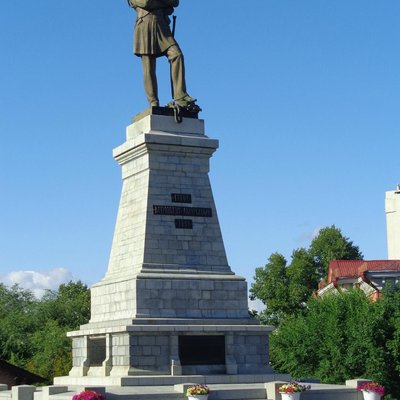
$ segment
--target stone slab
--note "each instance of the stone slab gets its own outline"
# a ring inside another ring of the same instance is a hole
[[[183,118],[182,123],[177,123],[174,118],[170,116],[154,115],[149,115],[135,122],[127,128],[126,136],[127,140],[134,138],[139,135],[153,131],[168,132],[176,134],[181,134],[204,135],[205,130],[204,125],[204,120],[189,118]]]
[[[199,319],[198,324],[179,324],[175,325],[170,323],[162,325],[142,324],[143,325],[137,324],[125,326],[103,327],[91,327],[91,324],[84,325],[81,330],[68,332],[68,336],[73,338],[88,335],[103,335],[107,333],[136,332],[174,332],[181,333],[193,332],[200,333],[235,332],[258,333],[269,333],[275,330],[274,326],[256,325],[249,324],[247,325],[236,325],[224,324],[224,320],[218,320],[218,324],[212,324],[209,319],[209,325],[201,325]]]
[[[280,381],[288,381],[292,378],[287,374],[245,374],[241,375],[195,375],[173,376],[136,376],[114,377],[72,377],[68,376],[55,378],[55,383],[71,386],[81,386],[83,381],[87,385],[98,385],[101,381],[107,388],[111,386],[123,388],[134,387],[167,386],[173,386],[179,384],[183,384],[189,382],[200,384],[215,385],[219,384],[230,385],[234,385],[251,384],[249,385],[259,384],[264,387],[265,382]]]
[[[113,150],[113,157],[121,164],[127,160],[127,155],[133,155],[135,156],[146,146],[159,150],[164,150],[173,151],[178,153],[185,151],[188,153],[198,152],[207,154],[211,151],[215,151],[219,146],[219,141],[215,139],[211,139],[204,136],[189,136],[177,135],[172,133],[151,131],[138,136],[130,137],[126,142]]]
[[[301,399],[312,400],[362,400],[363,398],[362,393],[353,388],[343,385],[315,384],[311,384],[311,390],[301,393]],[[278,381],[274,382],[271,382],[264,384],[267,392],[267,398],[270,400],[281,400],[282,398],[281,394],[277,392],[278,387],[287,382]]]
[[[126,326],[135,325],[225,325],[229,326],[238,325],[252,325],[259,326],[260,322],[254,318],[232,319],[194,319],[172,318],[137,318],[133,319],[127,319],[112,321],[99,322],[81,325],[80,330],[93,329],[116,327],[120,328],[124,330]],[[269,329],[273,330],[274,329],[271,325]]]

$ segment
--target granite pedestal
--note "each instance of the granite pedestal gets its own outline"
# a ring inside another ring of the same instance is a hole
[[[205,136],[203,120],[186,118],[178,125],[172,116],[148,115],[128,127],[124,144],[114,150],[113,156],[122,167],[122,191],[109,264],[105,277],[91,288],[91,320],[78,331],[68,333],[73,341],[73,366],[69,377],[56,378],[56,384],[83,384],[88,377],[103,377],[158,376],[271,374],[268,352],[268,336],[273,328],[262,326],[248,315],[247,287],[245,279],[234,274],[228,264],[208,174],[210,158],[218,147],[218,141]]]

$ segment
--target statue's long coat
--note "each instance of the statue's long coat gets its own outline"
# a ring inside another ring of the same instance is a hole
[[[169,25],[170,21],[169,16],[173,11],[173,7],[179,6],[179,0],[130,0],[130,2],[135,8],[137,12],[137,18],[134,31],[134,53],[139,56],[145,55],[162,56],[170,46],[177,44],[173,36]]]

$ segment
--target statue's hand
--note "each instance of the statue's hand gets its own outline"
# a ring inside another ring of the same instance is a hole
[[[178,7],[179,5],[179,0],[161,0],[164,4],[170,7]]]

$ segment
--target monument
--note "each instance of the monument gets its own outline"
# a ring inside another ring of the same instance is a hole
[[[105,277],[91,288],[91,320],[70,334],[73,345],[73,366],[68,376],[55,378],[54,385],[40,388],[28,385],[14,386],[10,392],[4,384],[0,384],[2,400],[71,400],[73,394],[89,389],[105,395],[107,399],[154,400],[183,400],[191,384],[206,384],[211,386],[210,399],[280,400],[282,396],[277,389],[292,378],[285,374],[275,374],[269,365],[268,340],[272,327],[260,325],[258,321],[249,317],[247,301],[247,286],[245,279],[234,274],[228,264],[208,174],[210,158],[218,148],[218,141],[205,135],[204,121],[198,118],[200,108],[186,90],[183,57],[169,26],[169,16],[180,0],[127,0],[137,12],[135,52],[143,59],[145,88],[150,108],[137,116],[126,130],[126,141],[114,150],[113,156],[122,168],[122,191],[108,267]],[[322,400],[356,400],[360,398],[357,386],[370,380],[354,379],[343,385],[326,385],[313,382],[310,392],[302,395]],[[165,107],[159,107],[155,62],[159,55],[166,55],[171,63],[172,101]]]
[[[55,384],[72,385],[100,384],[125,386],[145,384],[144,382],[180,383],[190,381],[189,376],[215,376],[215,382],[265,382],[274,380],[275,376],[269,364],[268,337],[273,328],[260,325],[258,321],[249,317],[247,286],[245,279],[233,273],[228,263],[208,174],[210,158],[218,148],[218,141],[205,135],[204,121],[197,117],[200,109],[186,92],[182,55],[179,67],[174,66],[174,58],[180,51],[166,20],[180,0],[128,0],[137,12],[135,34],[148,39],[150,35],[139,33],[142,26],[151,27],[151,32],[159,32],[160,43],[151,43],[163,55],[167,55],[171,62],[174,102],[167,107],[158,107],[154,66],[155,56],[139,49],[144,66],[145,86],[150,108],[136,118],[126,131],[126,142],[114,150],[113,154],[122,169],[122,191],[108,268],[104,278],[91,288],[91,320],[77,331],[68,333],[73,342],[73,367],[68,377],[55,378]],[[146,45],[142,42],[134,46],[140,47]]]

